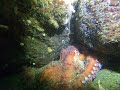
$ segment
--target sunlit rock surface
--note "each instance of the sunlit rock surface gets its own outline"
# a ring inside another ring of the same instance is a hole
[[[76,21],[75,19],[76,24],[75,29],[76,27],[76,41],[84,45],[88,46],[88,47],[101,52],[104,52],[105,54],[120,55],[120,4],[119,0],[80,0],[78,7],[78,9],[76,15]]]

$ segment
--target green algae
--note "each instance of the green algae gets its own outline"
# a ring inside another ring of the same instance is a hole
[[[38,63],[46,64],[52,60],[54,60],[50,52],[49,54],[48,47],[54,48],[52,47],[55,47],[55,43],[50,41],[51,37],[54,36],[60,25],[63,25],[64,21],[67,17],[67,12],[66,7],[62,4],[59,3],[59,1],[53,0],[19,0],[21,1],[13,0],[9,1],[9,6],[7,2],[7,0],[2,0],[1,4],[2,10],[1,8],[2,13],[6,19],[7,18],[10,22],[14,22],[8,26],[8,29],[10,25],[10,33],[11,35],[11,32],[15,40],[21,46],[18,48],[21,48],[21,52],[19,52],[20,55],[23,55],[23,57],[21,56],[20,61],[22,57],[22,59],[26,62],[29,62],[26,64]],[[49,59],[46,57],[50,57]]]
[[[48,47],[45,43],[41,42],[37,39],[33,37],[29,37],[31,36],[27,37],[26,37],[23,42],[24,42],[24,46],[23,47],[25,51],[25,60],[29,61],[29,64],[33,65],[31,64],[35,63],[37,67],[38,66],[39,66],[43,64],[43,65],[51,61],[50,58],[49,54],[50,56],[50,53],[48,51]],[[49,60],[47,57],[49,56]]]
[[[100,80],[100,83],[102,87],[106,90],[119,90],[120,86],[120,74],[117,72],[105,69],[101,70],[97,75],[97,76],[92,85],[95,89],[95,90],[99,90],[98,84],[98,80]]]

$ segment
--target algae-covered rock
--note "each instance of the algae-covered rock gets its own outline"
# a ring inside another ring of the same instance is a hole
[[[52,60],[53,60],[56,58],[58,58],[59,52],[59,50],[63,47],[68,45],[69,43],[69,33],[67,28],[65,28],[71,17],[69,16],[71,15],[73,10],[74,10],[72,6],[72,10],[69,10],[69,7],[73,5],[77,0],[68,2],[67,4],[66,0],[19,0],[21,1],[13,0],[9,1],[5,0],[2,0],[0,3],[1,6],[0,11],[1,9],[0,16],[2,17],[1,21],[1,25],[4,26],[5,26],[5,30],[7,30],[7,33],[8,37],[6,38],[12,38],[17,44],[16,48],[20,49],[20,53],[19,51],[19,49],[17,53],[21,56],[17,58],[16,61],[22,61],[22,63],[26,63],[27,65],[40,66],[46,64]]]
[[[66,46],[69,42],[69,38],[68,33],[64,26],[64,25],[68,23],[68,20],[67,22],[65,21],[69,19],[69,14],[71,11],[69,13],[68,9],[68,5],[63,1],[57,0],[39,0],[27,1],[28,0],[24,1],[16,2],[17,3],[16,16],[18,16],[20,17],[19,21],[21,22],[24,27],[23,27],[25,30],[23,36],[20,37],[20,43],[24,44],[21,46],[25,49],[24,50],[26,57],[27,58],[24,58],[31,62],[28,62],[35,65],[35,66],[39,66],[42,64],[46,64],[52,60],[53,60],[58,57],[59,51],[62,47]],[[27,4],[26,6],[26,2],[28,2]],[[59,35],[56,34],[58,33]],[[63,31],[65,32],[62,32]]]
[[[119,48],[120,40],[120,21],[120,2],[117,0],[104,0],[106,1],[100,0],[80,0],[78,7],[78,10],[76,14],[76,33],[76,41],[85,45],[92,49],[97,50],[101,52],[103,52],[107,54],[118,55],[116,56],[120,55],[120,46]],[[112,2],[109,2],[110,1]]]
[[[100,71],[97,76],[92,85],[95,89],[96,90],[101,90],[100,87],[103,87],[104,89],[105,90],[119,90],[120,88],[120,73],[113,71],[105,69],[104,69]]]

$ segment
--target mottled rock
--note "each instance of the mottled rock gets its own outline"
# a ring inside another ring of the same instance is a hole
[[[76,21],[75,19],[76,24],[75,29],[76,27],[76,41],[89,47],[95,50],[102,52],[106,54],[110,54],[118,56],[119,55],[120,55],[120,21],[120,2],[117,0],[91,0],[93,1],[87,0],[80,0],[78,7],[78,10],[76,14]],[[110,1],[112,2],[109,2]]]

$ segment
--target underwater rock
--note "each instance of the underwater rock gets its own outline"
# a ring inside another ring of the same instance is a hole
[[[96,90],[102,90],[100,88],[101,87],[105,89],[106,90],[119,90],[120,88],[120,73],[115,71],[104,69],[102,69],[98,74],[94,81],[93,81],[92,85],[95,89]],[[100,84],[100,87],[99,86]]]
[[[76,13],[75,28],[76,28],[75,32],[76,38],[76,42],[80,42],[79,43],[87,46],[88,47],[103,53],[108,54],[119,56],[120,54],[120,20],[120,1],[118,0],[80,0]]]
[[[59,57],[59,51],[60,51],[62,47],[67,46],[69,45],[70,37],[69,39],[69,34],[68,24],[71,18],[71,14],[76,11],[74,11],[74,7],[77,1],[78,0],[23,0],[19,1],[13,0],[9,1],[5,0],[1,0],[0,5],[1,8],[0,9],[1,10],[0,15],[2,18],[1,22],[0,20],[0,25],[8,26],[6,27],[1,26],[4,30],[4,28],[8,29],[5,38],[7,37],[11,39],[13,39],[13,41],[17,42],[17,48],[21,50],[15,51],[21,56],[16,58],[19,64],[19,61],[30,66],[34,66],[39,67],[43,66],[54,60]],[[7,62],[8,61],[4,62],[7,63]],[[13,51],[8,51],[11,52]]]
[[[46,87],[50,87],[48,88],[54,90],[58,89],[56,90],[63,90],[61,89],[68,90],[79,89],[84,87],[87,82],[92,82],[92,81],[96,76],[97,72],[101,69],[101,65],[96,58],[90,55],[89,57],[89,55],[84,57],[84,58],[81,58],[84,60],[81,60],[80,54],[78,50],[73,46],[69,46],[66,48],[61,50],[60,59],[59,61],[53,61],[44,67],[42,69],[39,78],[38,76],[38,80],[40,80],[40,84],[41,82],[43,86],[43,82],[44,83]],[[81,56],[83,57],[83,55]]]
[[[66,0],[38,0],[36,1],[34,0],[29,3],[31,5],[30,10],[30,12],[24,13],[24,10],[26,9],[22,9],[22,5],[26,7],[26,3],[21,2],[23,3],[18,2],[17,5],[18,5],[17,8],[20,8],[20,11],[18,11],[17,16],[22,15],[20,19],[25,29],[25,33],[24,31],[25,37],[24,35],[21,39],[20,37],[21,43],[25,43],[24,44],[23,46],[26,58],[25,59],[29,61],[31,65],[35,66],[39,67],[43,65],[47,64],[53,60],[54,60],[59,57],[59,52],[61,49],[61,48],[69,45],[70,38],[69,37],[69,29],[67,25],[70,21],[71,17],[71,15],[74,11],[74,4],[75,4],[77,0],[73,0],[68,3],[67,4]],[[71,7],[72,9],[69,8]],[[34,65],[33,64],[34,62]]]

